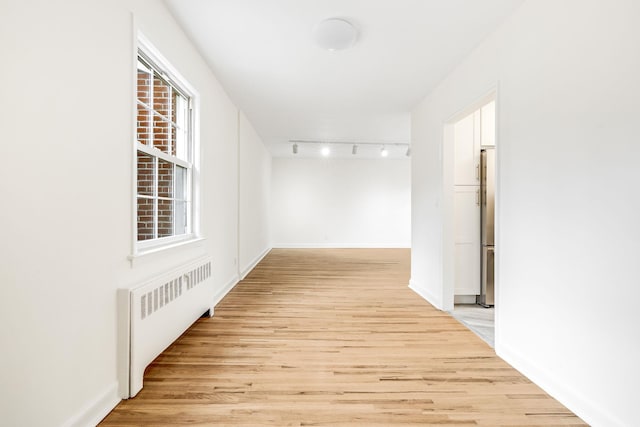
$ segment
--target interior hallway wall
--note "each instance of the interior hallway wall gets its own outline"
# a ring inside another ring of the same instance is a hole
[[[410,247],[411,223],[410,159],[344,159],[274,158],[272,176],[272,227],[274,247]]]
[[[0,367],[0,416],[2,425],[31,426],[92,425],[118,402],[116,289],[131,286],[200,256],[211,255],[214,260],[213,279],[220,298],[238,279],[238,165],[251,164],[251,159],[238,159],[238,110],[161,1],[117,0],[100,2],[25,0],[0,1],[0,76],[5,83],[0,100],[1,143],[3,166],[0,170],[0,193],[2,197],[0,249],[0,280],[3,296],[0,300],[0,339],[3,348]],[[132,173],[133,167],[135,26],[140,30],[200,94],[201,120],[201,231],[205,240],[128,261],[133,239]],[[254,249],[264,244],[264,220],[243,233],[243,245]],[[255,196],[265,199],[266,184],[255,190]],[[254,245],[253,235],[261,239]]]
[[[239,191],[240,203],[239,211],[240,231],[239,240],[240,244],[239,265],[240,278],[244,277],[260,260],[271,248],[270,236],[271,162],[271,156],[265,147],[262,141],[244,114],[239,113],[239,140],[240,162]]]
[[[496,352],[544,388],[590,424],[598,426],[626,426],[637,424],[636,386],[640,381],[640,343],[636,338],[640,315],[635,306],[640,298],[638,250],[640,239],[640,200],[637,189],[640,178],[637,118],[640,111],[640,26],[640,2],[627,0],[569,0],[565,1],[529,0],[444,80],[435,91],[417,106],[412,115],[412,240],[412,286],[439,308],[443,308],[442,239],[443,212],[441,159],[444,123],[498,86],[498,154]]]

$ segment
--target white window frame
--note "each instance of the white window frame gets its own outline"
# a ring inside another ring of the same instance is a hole
[[[199,94],[144,35],[138,32],[134,49],[134,66],[132,70],[134,74],[133,107],[133,161],[132,198],[133,202],[132,253],[130,259],[199,240],[201,240],[199,218],[199,193]],[[187,169],[187,192],[186,197],[189,201],[187,215],[187,233],[138,241],[138,194],[137,155],[138,151],[148,154],[157,159],[164,160]],[[137,107],[138,101],[137,90],[137,64],[139,55],[143,57],[158,73],[188,99],[189,121],[189,130],[186,145],[187,155],[189,162],[170,155],[154,147],[139,142],[137,138]]]

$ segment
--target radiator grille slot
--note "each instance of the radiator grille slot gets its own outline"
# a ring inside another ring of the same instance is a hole
[[[199,266],[176,277],[175,277],[142,295],[140,299],[140,318],[144,319],[156,312],[160,309],[167,306],[172,302],[191,290],[211,276],[211,262],[207,262]]]

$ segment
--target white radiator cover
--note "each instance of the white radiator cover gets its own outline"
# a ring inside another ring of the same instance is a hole
[[[119,371],[120,393],[123,398],[133,397],[142,389],[144,371],[149,364],[199,318],[205,313],[213,316],[214,304],[214,289],[212,275],[212,258],[205,257],[163,274],[134,287],[119,290]]]

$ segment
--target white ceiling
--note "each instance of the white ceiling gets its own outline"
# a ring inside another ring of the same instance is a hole
[[[173,14],[200,51],[233,100],[245,113],[274,156],[292,156],[291,139],[409,143],[410,139],[410,110],[426,95],[503,20],[521,4],[524,0],[165,0]],[[331,17],[346,18],[359,29],[359,38],[351,49],[332,52],[318,47],[313,40],[313,29],[320,21]],[[311,153],[309,144],[301,144],[298,156],[303,157]],[[359,150],[359,157],[378,156],[378,150]],[[390,150],[390,157],[402,157],[407,149]],[[350,147],[342,146],[334,151],[350,157]]]

